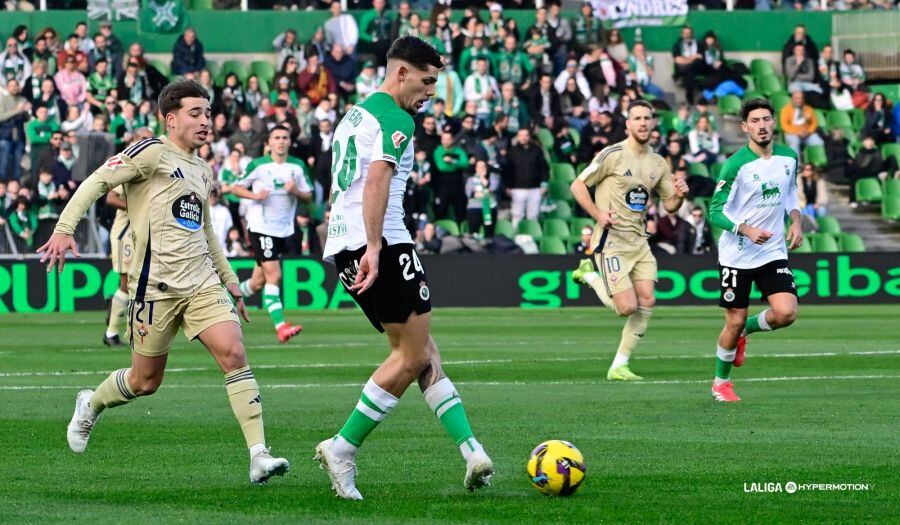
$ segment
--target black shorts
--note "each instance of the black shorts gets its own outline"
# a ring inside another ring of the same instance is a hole
[[[284,254],[287,244],[287,238],[270,236],[249,231],[249,236],[252,248],[257,264],[261,266],[262,262],[280,260]]]
[[[380,255],[378,276],[370,289],[359,295],[348,289],[355,282],[359,262],[366,250],[365,246],[353,251],[344,251],[335,255],[335,262],[339,280],[363,311],[374,327],[380,332],[384,332],[383,323],[405,323],[412,313],[423,314],[431,311],[430,291],[428,287],[425,272],[412,244],[403,244],[389,245],[385,242]]]
[[[749,269],[738,269],[719,265],[720,291],[720,297],[719,306],[725,308],[749,308],[752,284],[755,282],[764,300],[770,295],[777,293],[789,293],[797,295],[795,282],[787,260],[776,260],[757,268]]]

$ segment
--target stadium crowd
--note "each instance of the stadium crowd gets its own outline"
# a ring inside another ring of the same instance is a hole
[[[174,44],[170,65],[147,59],[140,43],[123,43],[106,22],[92,35],[82,21],[67,35],[49,27],[34,35],[21,25],[8,37],[0,61],[4,84],[0,93],[0,227],[8,224],[22,253],[41,243],[79,181],[72,171],[81,156],[79,135],[105,132],[118,152],[142,126],[161,134],[155,99],[170,77],[194,78],[209,90],[213,111],[213,133],[198,154],[210,164],[219,181],[212,218],[230,257],[248,254],[242,219],[246,205],[228,191],[253,159],[265,153],[266,131],[279,124],[291,129],[291,154],[307,163],[316,190],[312,205],[299,207],[293,254],[320,254],[327,230],[332,133],[345,110],[377,89],[384,70],[386,49],[397,36],[417,35],[433,44],[445,59],[434,100],[416,117],[416,160],[405,198],[408,225],[424,252],[513,251],[562,253],[585,250],[591,227],[572,203],[568,185],[579,169],[607,145],[625,139],[624,117],[630,101],[643,97],[656,105],[660,119],[650,146],[668,160],[676,177],[685,177],[692,191],[681,212],[669,215],[652,208],[646,228],[658,254],[704,254],[716,249],[704,207],[714,189],[714,178],[729,151],[717,130],[724,116],[723,100],[774,93],[782,139],[795,150],[824,147],[825,161],[805,164],[799,181],[805,212],[813,219],[827,213],[827,192],[823,181],[844,182],[870,176],[893,177],[898,170],[895,157],[881,155],[879,145],[897,140],[898,113],[882,95],[868,92],[865,72],[851,49],[835,57],[831,46],[816,44],[800,25],[786,39],[782,53],[781,89],[768,91],[748,65],[728,59],[714,31],[697,36],[687,25],[673,45],[674,77],[685,93],[684,102],[659,87],[658,79],[673,72],[657,70],[642,41],[628,46],[617,29],[605,30],[588,2],[571,16],[562,16],[558,2],[549,1],[535,11],[534,25],[520,28],[499,3],[488,3],[486,18],[470,5],[454,23],[450,6],[437,3],[427,15],[405,0],[392,9],[377,0],[358,20],[342,11],[340,2],[330,3],[331,17],[304,42],[293,29],[273,36],[274,65],[221,71],[206,59],[201,35],[188,27]],[[843,125],[822,130],[822,109],[860,110],[863,121],[859,131]],[[109,228],[113,211],[99,204],[99,223]]]

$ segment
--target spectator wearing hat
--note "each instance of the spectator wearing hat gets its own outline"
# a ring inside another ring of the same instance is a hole
[[[193,28],[187,28],[174,45],[173,50],[173,58],[171,66],[172,74],[179,75],[197,74],[206,67],[206,60],[204,54],[204,49],[202,44],[197,37],[196,32]]]

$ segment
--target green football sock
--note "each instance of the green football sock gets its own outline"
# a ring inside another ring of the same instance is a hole
[[[722,346],[717,346],[717,355],[715,376],[719,379],[725,380],[729,379],[736,353],[735,349],[728,350],[721,347]]]
[[[355,408],[346,422],[339,432],[339,436],[355,447],[359,447],[367,437],[375,428],[396,406],[399,399],[380,387],[370,378],[364,388],[361,396]]]
[[[475,438],[460,397],[453,384],[448,378],[443,378],[423,392],[426,402],[459,448],[461,453],[466,460],[473,454],[481,450],[481,446]]]
[[[745,323],[745,331],[748,335],[756,332],[773,330],[765,318],[769,309],[765,309],[756,316],[748,317]]]
[[[283,312],[283,308],[280,296],[280,290],[279,286],[266,284],[263,291],[263,305],[269,313],[276,329],[277,329],[285,322]]]

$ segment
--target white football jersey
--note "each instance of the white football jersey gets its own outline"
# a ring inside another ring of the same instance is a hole
[[[247,227],[251,232],[276,237],[288,237],[294,233],[294,229],[297,198],[285,189],[286,182],[291,179],[299,191],[312,192],[312,184],[306,164],[300,159],[289,157],[285,163],[276,163],[267,155],[254,160],[248,165],[245,176],[234,183],[255,192],[265,189],[269,191],[267,198],[261,201],[249,201],[246,215]]]
[[[785,216],[799,207],[796,181],[798,165],[797,155],[791,148],[775,144],[773,155],[767,159],[761,158],[746,146],[730,157],[723,166],[709,209],[711,222],[725,229],[718,241],[719,261],[722,266],[743,269],[757,268],[775,260],[787,259],[785,236]],[[760,246],[735,231],[740,223],[773,232],[773,236]]]
[[[331,200],[332,206],[324,257],[327,261],[333,261],[333,256],[341,251],[358,249],[368,244],[363,217],[363,192],[370,163],[379,160],[386,161],[394,165],[382,235],[389,245],[414,243],[404,223],[403,200],[409,175],[413,165],[414,157],[413,139],[414,125],[412,117],[398,106],[390,95],[381,91],[371,94],[362,102],[354,106],[344,117],[336,128],[333,139]]]

